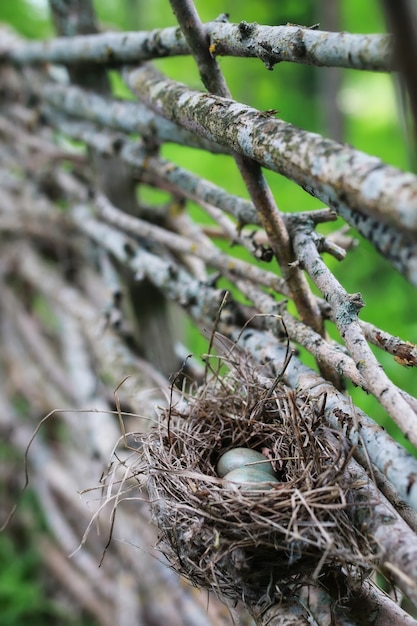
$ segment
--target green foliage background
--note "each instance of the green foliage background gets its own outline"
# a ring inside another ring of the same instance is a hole
[[[220,62],[234,98],[262,110],[277,108],[281,118],[302,128],[326,134],[327,130],[320,87],[320,74],[324,69],[288,64],[277,65],[273,72],[267,71],[259,60],[221,58]],[[410,169],[406,133],[400,123],[401,116],[392,77],[374,73],[342,70],[343,84],[336,105],[343,111],[346,142],[397,167]],[[352,292],[361,291],[366,304],[362,317],[391,333],[417,343],[416,292],[365,240],[340,263],[329,257],[328,263],[345,288]],[[288,22],[307,25],[319,22],[322,29],[326,30],[325,2],[310,0],[290,1],[252,0],[196,0],[195,4],[203,20],[207,21],[227,12],[234,23],[243,20],[274,25]],[[107,0],[95,3],[100,22],[107,28],[122,30],[148,29],[176,25],[168,0]],[[230,191],[248,197],[231,158],[193,151],[168,144],[163,149],[164,156],[213,181]],[[0,4],[0,21],[10,25],[26,37],[43,38],[53,36],[46,0],[3,0]],[[384,18],[378,0],[340,0],[340,30],[360,33],[385,32]],[[279,207],[285,211],[319,208],[321,204],[285,178],[266,172]],[[158,60],[158,64],[169,76],[200,88],[200,82],[192,59],[174,59]],[[378,351],[378,358],[394,382],[411,393],[416,393],[415,373],[396,364],[392,357]],[[358,405],[401,440],[401,435],[372,397],[357,389],[349,389]],[[5,573],[0,578],[0,599],[8,592],[19,589],[21,594],[28,594],[26,580],[33,563],[31,559],[21,561],[21,570],[10,570],[13,576],[12,583],[5,586]],[[206,342],[192,328],[189,332],[189,346],[196,355],[206,350]],[[0,537],[0,559],[13,560],[13,548]],[[26,616],[18,611],[6,623],[11,626],[26,623]],[[119,95],[128,96],[117,75],[113,73],[115,92]],[[206,219],[194,206],[194,214],[200,219]],[[159,196],[148,192],[149,199],[157,200]],[[309,355],[302,353],[303,358],[312,365]],[[46,603],[39,611],[49,611]]]

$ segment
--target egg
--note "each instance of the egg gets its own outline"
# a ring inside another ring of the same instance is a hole
[[[242,484],[242,489],[247,490],[267,490],[272,489],[272,485],[267,483],[278,483],[279,481],[268,473],[257,469],[246,467],[240,467],[229,472],[224,476],[224,480],[239,484]]]
[[[240,447],[232,449],[223,454],[218,461],[216,468],[216,471],[219,477],[224,477],[229,472],[239,468],[247,467],[253,469],[261,470],[269,475],[275,477],[274,471],[270,463],[263,454],[252,449]]]

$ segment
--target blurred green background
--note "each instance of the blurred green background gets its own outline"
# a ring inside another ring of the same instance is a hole
[[[392,76],[375,73],[312,67],[282,63],[269,72],[259,60],[219,58],[221,65],[234,98],[262,110],[277,108],[281,118],[298,126],[346,142],[399,168],[411,169],[406,127],[401,122],[403,115]],[[195,4],[203,20],[208,21],[223,13],[229,13],[231,22],[243,20],[273,25],[291,23],[308,25],[319,23],[322,30],[339,30],[360,33],[385,32],[384,17],[378,0],[326,0],[319,2],[312,0],[258,0],[254,2],[250,0],[196,0]],[[360,243],[341,264],[327,256],[327,262],[346,289],[352,292],[361,291],[366,304],[361,316],[388,332],[417,343],[416,292],[365,240]],[[177,24],[167,0],[107,0],[94,3],[103,29],[131,30],[156,28]],[[222,186],[231,192],[248,197],[232,159],[167,144],[163,149],[164,156]],[[47,38],[53,36],[46,0],[1,0],[0,5],[0,22],[8,24],[28,38]],[[26,612],[11,611],[6,620],[0,615],[2,626],[15,626],[28,623],[55,623],[49,604],[41,607],[20,596],[17,601],[13,594],[29,594],[26,581],[35,566],[30,558],[21,562],[20,570],[15,570],[13,584],[5,587],[0,575],[0,602],[10,601],[26,607]],[[279,207],[284,211],[318,208],[322,205],[295,185],[281,176],[267,172],[267,177]],[[182,57],[157,61],[158,66],[170,76],[198,88],[200,83],[193,61]],[[390,355],[377,351],[378,358],[394,382],[414,395],[416,391],[416,371],[398,366]],[[401,441],[401,435],[374,399],[358,389],[349,388],[356,403]],[[191,327],[188,332],[188,347],[196,354],[206,351],[206,342]],[[14,559],[14,548],[0,536],[0,561]],[[117,76],[113,74],[115,89],[118,95],[126,95]],[[311,365],[313,360],[302,352],[302,357]],[[193,208],[199,219],[205,219]],[[149,192],[149,198],[159,199]],[[58,623],[71,623],[63,619]]]

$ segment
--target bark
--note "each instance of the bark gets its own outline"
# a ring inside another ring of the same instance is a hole
[[[268,237],[269,243],[281,269],[284,279],[287,283],[295,305],[302,320],[309,324],[319,335],[324,335],[324,324],[322,319],[321,312],[314,299],[304,275],[295,268],[289,269],[294,259],[289,236],[285,223],[263,174],[259,163],[235,152],[234,159],[256,209]],[[210,51],[209,38],[200,19],[192,1],[188,0],[171,0],[171,5],[188,44],[197,63],[202,81],[206,88],[212,93],[225,97],[230,97],[231,95],[219,65]],[[336,385],[340,385],[340,380],[336,380],[334,371],[326,371],[327,376]]]
[[[392,71],[394,67],[392,56],[392,39],[385,35],[365,35],[327,32],[289,25],[285,26],[266,26],[243,21],[238,24],[216,21],[204,25],[212,47],[212,54],[219,56],[257,57],[271,70],[275,64],[286,61],[321,66],[331,66],[373,71]],[[43,42],[6,42],[0,49],[0,57],[18,64],[53,62],[67,65],[89,62],[112,67],[161,57],[190,54],[190,50],[179,27],[173,27],[146,32],[106,33],[81,37],[74,36],[69,40],[60,38]]]
[[[151,108],[202,137],[219,143],[258,161],[262,165],[287,177],[342,214],[345,207],[354,213],[356,221],[370,217],[382,221],[380,233],[381,245],[388,247],[391,234],[390,228],[383,229],[386,223],[401,234],[411,254],[402,270],[409,281],[416,285],[417,267],[416,237],[417,233],[416,207],[417,176],[386,165],[377,158],[309,132],[300,130],[289,124],[269,117],[247,106],[228,99],[193,91],[184,85],[167,79],[149,66],[126,73],[127,83]]]
[[[252,202],[228,193],[211,182],[201,178],[179,166],[160,157],[148,154],[141,145],[125,143],[121,149],[120,144],[124,139],[116,136],[112,141],[108,134],[103,136],[98,130],[82,122],[69,121],[48,113],[47,117],[51,124],[73,137],[84,141],[98,150],[111,153],[117,149],[121,158],[135,168],[136,176],[143,181],[196,201],[200,200],[216,206],[237,219],[239,227],[248,224],[260,224],[260,220]],[[408,237],[377,219],[360,214],[346,207],[339,207],[338,213],[361,234],[371,241],[378,251],[391,261],[393,266],[401,272],[409,272],[408,265],[413,263],[416,255],[416,246]],[[404,342],[388,339],[383,331],[373,330],[369,329],[369,340],[376,345],[390,351],[401,359],[402,353],[405,359],[410,359],[410,365],[416,357],[411,355],[412,345],[407,347]],[[309,211],[307,215],[300,215],[301,222],[307,217],[317,223],[330,219],[328,213]],[[296,213],[285,213],[281,216],[289,228],[298,218]],[[69,107],[68,113],[75,111]],[[86,109],[86,115],[91,115]],[[114,122],[114,128],[119,126]],[[198,147],[196,143],[190,144]]]
[[[223,148],[212,142],[208,142],[181,128],[169,122],[161,116],[155,114],[148,108],[140,103],[106,97],[79,87],[54,84],[47,84],[42,87],[41,96],[45,102],[70,115],[91,121],[125,133],[137,133],[150,143],[171,142],[207,150],[211,152],[226,152]]]
[[[369,390],[377,399],[399,426],[404,434],[417,447],[417,413],[402,396],[400,392],[383,371],[367,343],[358,321],[358,316],[361,309],[365,304],[360,293],[348,294],[342,286],[324,264],[319,254],[311,231],[306,235],[308,229],[301,227],[294,234],[293,243],[300,262],[332,308],[337,327],[359,371],[365,379]]]

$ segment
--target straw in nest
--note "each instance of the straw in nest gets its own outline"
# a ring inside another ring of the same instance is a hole
[[[367,574],[374,560],[375,546],[360,531],[361,521],[370,515],[369,504],[360,496],[348,467],[349,447],[343,436],[326,425],[323,418],[323,401],[320,406],[308,397],[259,375],[248,359],[234,353],[232,359],[221,359],[231,367],[227,374],[214,373],[195,394],[183,394],[182,399],[161,412],[159,426],[142,438],[142,472],[146,473],[153,518],[160,531],[160,548],[167,556],[173,568],[196,586],[211,589],[223,597],[253,603],[275,601],[301,584],[310,584],[333,570],[342,571],[359,584]],[[219,478],[216,473],[216,462],[224,452],[238,446],[261,451],[271,459],[279,482],[267,490],[255,490]]]

